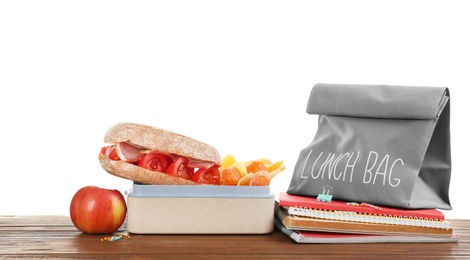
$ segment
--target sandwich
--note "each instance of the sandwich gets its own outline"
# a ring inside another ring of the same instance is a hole
[[[125,122],[114,125],[105,133],[104,141],[107,145],[101,148],[99,155],[99,161],[103,169],[113,175],[130,180],[140,184],[169,185],[188,185],[205,184],[216,185],[220,184],[220,170],[221,160],[219,152],[212,146],[192,138],[160,128],[146,125]]]

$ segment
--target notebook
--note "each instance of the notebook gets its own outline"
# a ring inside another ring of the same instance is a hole
[[[436,209],[404,209],[388,207],[381,207],[365,203],[349,202],[334,200],[330,202],[325,202],[319,201],[315,198],[305,196],[293,195],[282,192],[279,198],[279,206],[287,208],[288,214],[292,216],[316,218],[318,219],[342,221],[376,224],[381,224],[407,226],[432,228],[450,230],[450,223],[446,221],[443,213]]]
[[[318,244],[337,243],[434,243],[457,242],[459,238],[459,236],[455,234],[449,237],[416,236],[391,235],[375,234],[356,234],[340,233],[326,232],[304,231],[292,230],[288,229],[277,219],[275,219],[275,227],[288,237],[298,243],[314,243]]]

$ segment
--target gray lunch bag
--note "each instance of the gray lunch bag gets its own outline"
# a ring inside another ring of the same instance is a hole
[[[287,193],[321,198],[331,196],[335,199],[404,208],[430,208],[451,209],[448,193],[451,175],[451,158],[449,121],[450,117],[450,99],[449,90],[444,87],[416,87],[373,85],[318,84],[313,87],[308,102],[307,113],[318,115],[318,127],[313,141],[300,152]]]

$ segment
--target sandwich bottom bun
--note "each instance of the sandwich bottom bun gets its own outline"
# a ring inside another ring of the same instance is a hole
[[[198,184],[193,181],[177,177],[160,172],[151,171],[141,167],[122,161],[118,161],[109,159],[109,157],[101,153],[99,155],[99,161],[103,169],[109,173],[115,176],[131,180],[137,183],[147,184],[164,185],[195,185]]]

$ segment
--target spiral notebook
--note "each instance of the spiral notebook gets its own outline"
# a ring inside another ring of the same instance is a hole
[[[447,229],[410,226],[384,224],[368,223],[322,219],[307,217],[293,216],[288,213],[285,207],[280,207],[278,202],[275,206],[275,217],[279,223],[288,230],[307,234],[305,231],[338,233],[347,234],[387,235],[423,237],[431,237],[440,238],[441,240],[452,239],[454,236],[452,227]]]
[[[399,226],[420,227],[447,230],[451,229],[449,222],[445,220],[444,214],[440,211],[436,209],[404,209],[388,207],[381,207],[365,203],[349,202],[334,200],[327,202],[317,201],[317,199],[312,197],[293,195],[282,192],[279,198],[279,206],[286,208],[288,214],[292,216],[313,218],[322,220],[343,221],[357,223],[372,224],[395,225]]]
[[[419,236],[390,235],[372,234],[355,234],[341,233],[327,232],[307,231],[291,230],[286,228],[281,221],[276,218],[275,221],[275,227],[292,240],[298,243],[312,243],[319,244],[342,243],[436,243],[457,242],[459,238],[457,234],[447,237]]]

